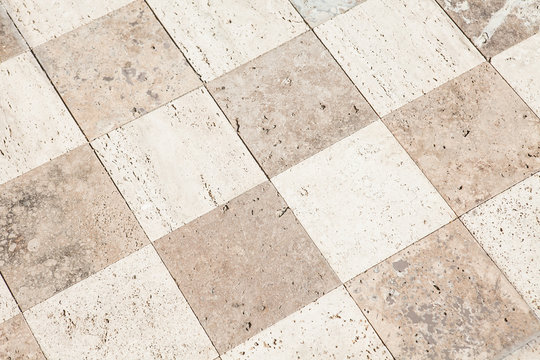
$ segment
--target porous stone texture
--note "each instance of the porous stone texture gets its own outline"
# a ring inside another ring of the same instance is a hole
[[[101,18],[36,48],[37,55],[76,120],[90,140],[95,138],[198,87],[201,83],[197,76],[174,43],[167,34],[144,1],[138,0]]]
[[[540,358],[540,334],[539,337],[517,350],[511,354],[504,358],[504,360],[532,360]]]
[[[268,176],[272,177],[351,134],[377,119],[374,112],[313,33],[310,32],[299,36],[278,48],[209,83],[208,88],[238,133]]]
[[[506,348],[526,340],[540,331],[540,323],[527,305],[466,229],[460,221],[456,220],[345,284],[365,315],[395,358],[404,359],[494,359]]]
[[[265,182],[218,208],[157,241],[155,246],[188,301],[220,353],[225,352],[336,287],[340,282],[277,191],[269,182]]]
[[[89,146],[84,145],[14,180],[0,186],[0,270],[19,305],[24,310],[50,297],[136,250],[148,241],[139,225]]]
[[[19,310],[17,304],[13,298],[10,291],[2,277],[0,275],[0,323],[18,314]]]
[[[319,25],[335,16],[345,12],[364,1],[366,0],[291,0],[291,2],[301,15],[308,23],[312,27]]]
[[[383,121],[458,215],[462,214],[536,172],[540,169],[540,120],[524,103],[488,63],[484,63],[456,79],[449,82],[432,92],[410,103],[383,119]]]
[[[0,358],[8,360],[46,360],[40,348],[27,325],[22,314],[20,314],[4,322],[0,322]]]
[[[26,45],[12,21],[9,17],[6,11],[0,2],[0,63],[8,59],[21,53],[26,50]]]
[[[139,251],[123,259],[42,303],[25,312],[25,316],[33,332],[47,357],[51,359],[67,360],[78,359],[178,359],[211,360],[218,355],[170,275],[152,246],[148,245]]]

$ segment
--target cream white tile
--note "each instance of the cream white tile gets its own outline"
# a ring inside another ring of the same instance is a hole
[[[346,281],[449,222],[453,217],[452,211],[382,123],[378,121],[271,179],[277,188],[336,272],[342,281]]]
[[[368,0],[343,14],[338,16],[316,28],[315,31],[377,112],[383,116],[451,79],[456,77],[482,62],[483,58],[479,53],[433,0]]]
[[[28,310],[24,314],[38,342],[48,359],[177,359],[214,359],[217,354],[183,296],[152,246],[149,245],[127,257]]]
[[[267,179],[205,88],[199,88],[172,102],[146,115],[125,126],[95,140],[92,144],[149,237],[153,241],[262,182]]]
[[[540,173],[527,179],[479,206],[462,216],[462,220],[467,227],[480,243],[484,249],[502,270],[534,311],[540,318],[540,254]]]
[[[47,1],[39,0],[2,0],[5,6],[19,29],[31,47],[34,47],[92,21],[133,1],[134,0],[51,0]]]
[[[54,158],[84,143],[85,139],[78,127],[38,64],[30,52],[25,52],[0,64],[0,170],[0,184],[5,182]]]
[[[491,61],[492,64],[539,117],[540,115],[540,33],[533,36],[493,57]]]
[[[9,319],[19,313],[19,309],[8,288],[5,282],[0,275],[0,323]]]
[[[287,0],[219,0],[215,1],[199,0],[190,1],[180,0],[149,0],[148,2],[189,61],[205,81],[209,81],[270,50],[308,30],[301,17]]]
[[[241,360],[254,359],[258,360],[291,359],[369,359],[375,360],[384,359],[393,359],[346,290],[341,286],[300,310],[273,325],[222,356],[222,360]]]

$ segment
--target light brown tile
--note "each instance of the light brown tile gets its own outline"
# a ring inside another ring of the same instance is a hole
[[[485,63],[401,108],[383,119],[385,123],[456,212],[460,215],[484,201],[494,196],[540,169],[540,121],[520,99],[499,75],[486,63]]]
[[[8,360],[46,360],[22,315],[20,314],[3,323],[0,324],[0,358]]]
[[[37,48],[36,53],[69,108],[85,133],[90,138],[95,138],[199,86],[200,81],[179,50],[173,43],[145,3],[138,0],[102,18],[51,41]]]
[[[456,220],[350,281],[347,285],[355,299],[372,325],[396,359],[492,359],[505,349],[526,340],[540,329],[540,323],[523,300],[468,232],[460,221]]]
[[[5,9],[4,9],[0,3],[0,63],[23,52],[26,48],[25,42],[20,35],[18,31],[9,17]]]
[[[540,3],[536,0],[470,0],[466,1],[460,0],[436,0],[484,55],[489,58],[531,36],[540,31]]]
[[[44,300],[136,250],[149,241],[89,146],[85,145],[1,186],[0,191],[0,269],[15,298],[24,310]]]
[[[376,115],[364,99],[313,33],[309,32],[292,40],[284,45],[225,75],[209,84],[209,89],[237,131],[268,175],[272,177],[351,134],[377,119]]]
[[[156,247],[189,303],[221,354],[321,296],[338,285],[338,280],[320,253],[272,185],[267,182],[252,189],[221,207],[180,228],[171,234],[156,241]]]

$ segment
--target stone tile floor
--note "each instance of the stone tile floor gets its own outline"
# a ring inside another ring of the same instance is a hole
[[[0,0],[0,359],[190,359],[199,360],[268,359],[540,359],[540,0],[235,0]]]

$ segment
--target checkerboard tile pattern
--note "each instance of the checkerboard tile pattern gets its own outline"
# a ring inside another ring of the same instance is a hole
[[[540,9],[537,1],[371,0],[111,0],[56,0],[51,4],[36,0],[0,0],[0,359],[193,359],[197,360],[288,359],[535,359],[540,357],[540,86]]]

